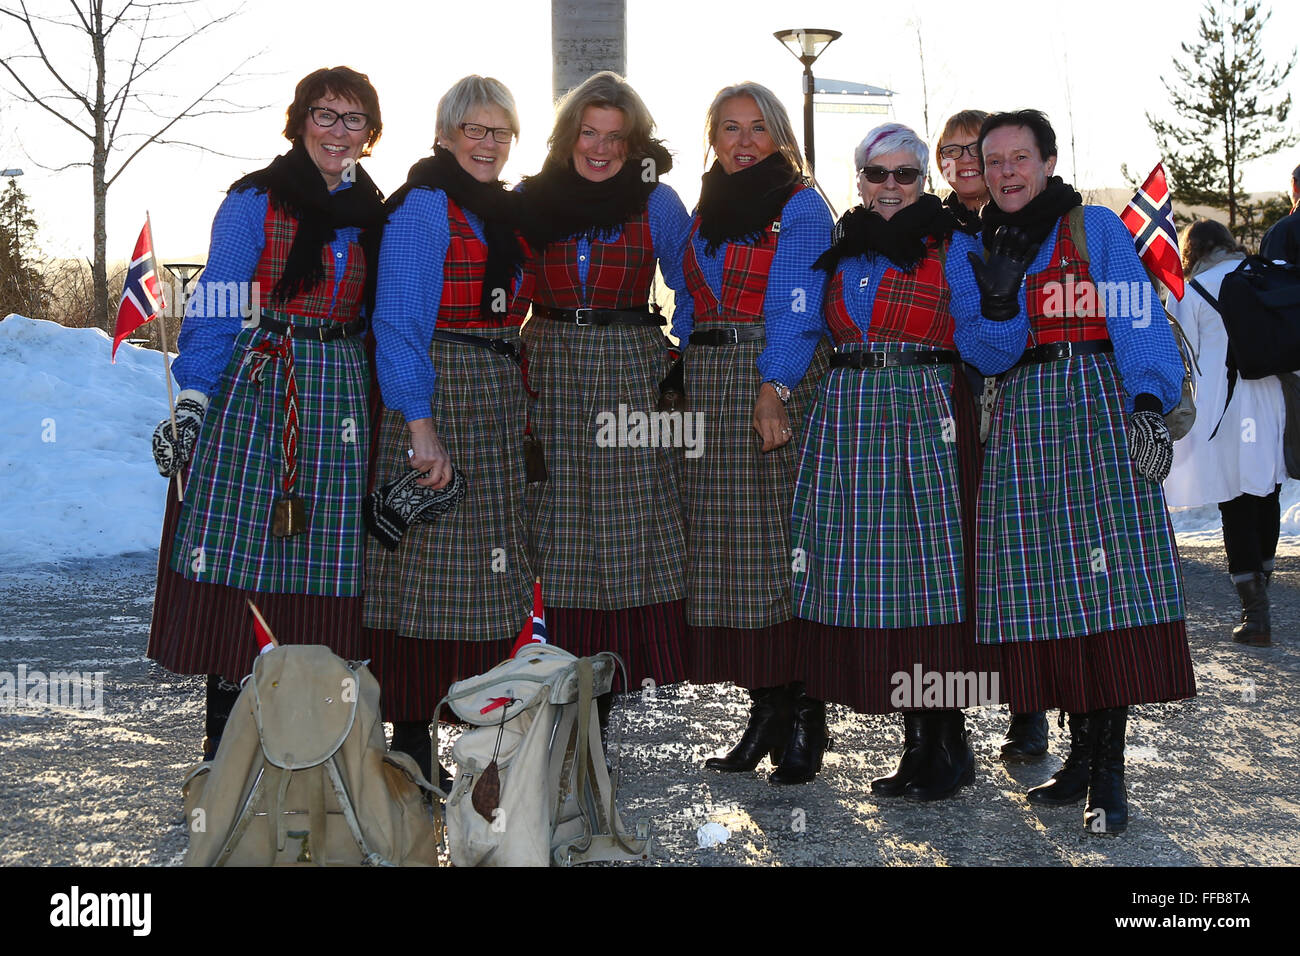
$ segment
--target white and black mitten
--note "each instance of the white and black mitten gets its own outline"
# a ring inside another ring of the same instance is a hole
[[[453,465],[453,478],[447,485],[439,489],[430,489],[415,484],[424,474],[412,469],[398,479],[381,486],[363,498],[362,516],[368,531],[389,551],[395,551],[409,526],[418,521],[431,522],[440,515],[444,514],[463,498],[466,490],[466,482],[462,472]]]
[[[1173,442],[1162,413],[1148,409],[1135,411],[1130,417],[1128,424],[1128,442],[1129,454],[1139,472],[1151,480],[1160,483],[1164,481],[1171,469],[1173,457]]]
[[[169,478],[177,474],[192,459],[208,403],[208,397],[195,389],[187,389],[180,392],[175,411],[175,432],[170,418],[160,422],[153,433],[152,442],[153,455],[160,474]]]

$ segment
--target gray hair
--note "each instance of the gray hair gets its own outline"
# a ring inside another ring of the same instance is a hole
[[[710,105],[706,115],[706,139],[709,146],[713,145],[721,118],[721,107],[727,101],[736,97],[749,96],[756,103],[778,152],[784,155],[794,169],[802,176],[808,176],[803,157],[799,150],[789,117],[784,107],[771,90],[755,82],[748,81],[726,87],[719,91]]]
[[[899,123],[886,123],[871,130],[855,149],[854,156],[855,168],[860,170],[877,156],[900,151],[908,152],[914,157],[916,166],[923,174],[928,166],[929,149],[927,145],[911,128]]]
[[[438,138],[451,138],[468,113],[477,106],[498,106],[506,114],[511,129],[517,137],[521,130],[514,98],[506,86],[495,78],[469,75],[456,82],[443,96],[437,105],[435,133]]]

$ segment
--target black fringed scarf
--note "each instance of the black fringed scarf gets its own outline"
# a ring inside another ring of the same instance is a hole
[[[703,176],[698,211],[700,218],[699,234],[706,244],[706,253],[712,257],[722,245],[729,242],[755,243],[764,235],[771,222],[778,218],[793,189],[800,181],[799,173],[780,152],[776,152],[752,166],[728,175],[717,160]]]
[[[355,179],[350,187],[330,193],[321,173],[301,143],[296,143],[289,152],[274,159],[269,166],[242,177],[229,187],[231,193],[250,189],[266,194],[275,208],[293,217],[299,224],[284,267],[271,292],[271,304],[282,306],[313,285],[326,279],[320,250],[335,239],[338,227],[357,227],[363,230],[360,241],[367,263],[364,301],[368,308],[373,299],[382,227],[386,219],[382,194],[359,163],[352,167]]]
[[[1070,185],[1065,183],[1059,176],[1048,177],[1044,190],[1018,211],[1011,213],[1004,212],[991,200],[982,210],[983,243],[986,249],[991,249],[995,231],[1002,226],[1020,228],[1030,240],[1041,245],[1055,229],[1059,219],[1074,207],[1082,204],[1082,196]],[[996,188],[989,191],[996,197]]]
[[[480,316],[499,322],[501,314],[493,309],[493,289],[510,289],[513,280],[525,257],[516,232],[521,222],[521,206],[520,195],[507,189],[499,180],[485,183],[477,180],[461,166],[453,153],[437,145],[433,155],[419,161],[411,167],[406,183],[395,192],[388,202],[390,212],[398,208],[412,188],[441,189],[458,205],[476,214],[482,220],[488,255],[480,295]]]
[[[925,258],[928,238],[941,241],[951,236],[958,224],[951,211],[933,194],[922,194],[914,203],[901,208],[887,221],[874,209],[859,205],[842,216],[835,226],[831,247],[816,260],[813,266],[833,275],[840,259],[872,254],[883,255],[905,272],[913,272]]]
[[[944,204],[949,210],[957,221],[956,230],[971,235],[977,235],[981,229],[981,217],[979,211],[972,210],[962,202],[954,190],[944,199]]]
[[[523,179],[524,234],[535,248],[582,234],[593,240],[611,235],[644,210],[660,176],[672,169],[672,157],[658,141],[652,141],[646,156],[626,159],[618,173],[599,183],[586,179],[576,171],[571,158],[559,160],[549,156],[539,174]]]

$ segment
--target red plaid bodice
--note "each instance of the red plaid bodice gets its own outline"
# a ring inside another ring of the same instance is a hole
[[[276,208],[275,201],[268,201],[264,227],[265,243],[253,279],[257,284],[262,305],[288,314],[350,322],[359,318],[366,274],[366,263],[364,253],[359,243],[353,242],[347,245],[346,261],[336,258],[333,248],[326,242],[320,253],[325,278],[301,291],[286,303],[272,303],[271,294],[283,271],[298,228],[298,221],[286,211]],[[336,296],[333,295],[337,264],[342,265],[343,273]]]
[[[465,213],[451,198],[447,197],[448,220],[450,239],[443,265],[443,278],[437,323],[438,327],[479,328],[499,328],[519,325],[527,309],[528,291],[531,286],[531,271],[525,270],[525,281],[512,283],[515,288],[506,290],[500,320],[484,319],[480,313],[480,296],[488,255],[487,244],[476,236]],[[522,299],[522,310],[518,307]]]
[[[694,319],[696,323],[714,320],[723,320],[735,323],[760,322],[764,321],[764,302],[770,270],[779,238],[780,219],[773,220],[757,243],[751,244],[733,242],[726,245],[720,293],[716,296],[707,283],[695,252],[694,239],[700,224],[699,214],[694,217],[686,244],[683,265],[685,282],[694,302]],[[789,199],[806,186],[798,185],[791,192]]]
[[[906,273],[891,268],[886,271],[875,293],[868,334],[873,346],[887,346],[892,343],[910,343],[932,348],[953,349],[955,325],[950,310],[950,295],[937,242],[928,239],[926,257],[914,272]],[[862,331],[848,309],[844,294],[844,272],[838,268],[832,279],[826,300],[825,315],[836,345],[863,341]]]
[[[1064,216],[1059,222],[1051,260],[1044,271],[1026,276],[1026,301],[1031,330],[1029,345],[1063,341],[1081,341],[1105,339],[1109,337],[1102,301],[1090,276],[1088,263],[1083,260],[1071,234],[1068,217]]]
[[[584,307],[603,309],[640,309],[647,303],[656,263],[656,258],[647,209],[624,224],[619,237],[611,242],[591,241],[585,294],[579,277],[578,238],[550,243],[534,261],[533,267],[536,277],[536,286],[533,298],[538,304],[561,309],[574,309]]]

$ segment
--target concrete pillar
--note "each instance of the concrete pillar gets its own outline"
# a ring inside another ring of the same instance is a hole
[[[626,75],[626,0],[551,0],[552,18],[553,96],[556,101],[593,74],[602,70],[610,70]]]

